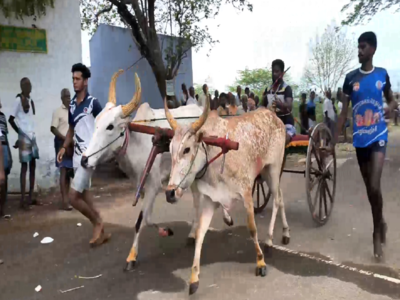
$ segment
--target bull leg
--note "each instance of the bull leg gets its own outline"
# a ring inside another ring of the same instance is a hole
[[[196,183],[192,184],[191,189],[193,197],[194,213],[191,230],[188,237],[187,242],[188,245],[194,245],[195,243],[196,235],[197,227],[198,229],[200,215],[199,206],[201,194],[199,192]],[[223,207],[223,219],[225,223],[229,226],[233,226],[233,220],[232,218],[227,211]]]
[[[187,242],[188,245],[195,245],[196,236],[196,232],[198,228],[199,224],[200,214],[199,208],[201,195],[198,190],[196,183],[193,183],[191,187],[193,198],[194,213],[193,218],[191,230],[188,237]]]
[[[255,247],[257,255],[257,261],[256,276],[262,276],[262,277],[266,276],[267,270],[267,268],[264,260],[264,256],[258,241],[258,235],[255,221],[254,212],[253,197],[252,199],[251,187],[245,196],[244,202],[245,200],[245,205],[247,212],[247,218],[248,228],[250,232],[251,237],[253,240]]]
[[[143,200],[144,206],[138,217],[135,227],[135,234],[134,238],[133,243],[126,261],[125,271],[132,271],[135,266],[137,261],[138,249],[140,234],[143,228],[147,225],[152,225],[151,220],[151,216],[154,204],[156,197],[155,197],[158,191],[157,189],[150,189]],[[159,229],[159,234],[161,230],[169,232],[169,230]],[[152,182],[148,183],[151,184]]]
[[[263,170],[263,177],[266,181],[271,192],[271,194],[274,200],[273,203],[273,208],[269,228],[265,251],[268,253],[273,244],[273,232],[277,214],[279,207],[279,200],[280,180],[280,176],[281,166],[272,165]]]
[[[289,226],[287,222],[286,216],[285,207],[283,199],[282,191],[280,187],[279,188],[279,194],[278,192],[279,200],[279,205],[281,212],[281,216],[283,227],[282,244],[287,245],[289,244],[290,240],[290,230]]]
[[[137,261],[138,247],[139,238],[142,227],[143,215],[143,209],[140,213],[135,226],[135,234],[133,243],[128,256],[126,260],[126,265],[124,269],[124,271],[128,271],[128,272],[133,270],[135,266]]]
[[[199,222],[199,226],[197,230],[196,239],[195,255],[191,271],[191,275],[189,285],[189,295],[194,294],[197,290],[199,286],[200,262],[201,250],[205,235],[208,229],[212,219],[214,213],[217,206],[217,204],[213,202],[209,197],[203,195],[202,202],[202,210]]]

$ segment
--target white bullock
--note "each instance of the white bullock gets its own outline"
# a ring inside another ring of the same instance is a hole
[[[95,131],[81,163],[86,167],[94,168],[99,164],[116,158],[121,169],[131,178],[135,178],[139,181],[153,145],[151,135],[128,131],[128,125],[131,121],[130,115],[139,106],[141,95],[141,87],[139,78],[135,73],[136,94],[127,105],[117,106],[115,86],[117,78],[124,70],[120,70],[113,75],[110,85],[109,100],[105,107],[95,120]],[[137,261],[139,236],[142,229],[141,224],[143,220],[145,225],[159,227],[151,222],[151,215],[156,195],[162,190],[162,186],[168,184],[171,167],[171,157],[168,152],[157,156],[146,182],[143,197],[143,207],[135,226],[136,232],[131,250],[127,258],[126,270],[131,270]],[[133,121],[144,125],[165,128],[171,128],[166,118],[164,109],[151,109],[148,103],[143,103],[139,108]],[[196,105],[189,105],[170,110],[172,115],[184,123],[190,123],[202,114],[202,108]],[[199,200],[200,195],[196,188],[192,188],[194,207],[194,214],[192,226],[188,239],[189,243],[194,244],[199,217]],[[233,221],[228,213],[224,210],[224,220],[227,225],[232,225]],[[159,233],[164,236],[172,234],[171,230],[159,228]]]

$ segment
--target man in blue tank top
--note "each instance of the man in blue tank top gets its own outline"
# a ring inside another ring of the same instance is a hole
[[[342,100],[343,106],[338,123],[338,129],[335,133],[341,132],[345,123],[347,115],[349,100],[352,104],[353,128],[353,144],[356,149],[357,158],[360,169],[367,191],[368,198],[371,206],[374,226],[373,237],[374,255],[378,260],[383,256],[382,246],[386,241],[386,236],[387,226],[384,220],[382,210],[383,202],[380,184],[388,139],[388,130],[385,121],[385,115],[397,107],[397,103],[394,99],[388,74],[384,68],[373,67],[373,57],[377,48],[377,40],[376,35],[372,32],[365,32],[358,38],[358,55],[361,68],[355,70],[346,75],[345,81],[343,87]],[[382,93],[385,95],[388,107],[384,109]]]

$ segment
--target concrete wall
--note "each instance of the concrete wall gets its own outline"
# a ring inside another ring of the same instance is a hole
[[[61,105],[60,92],[62,88],[69,88],[73,95],[73,90],[71,76],[71,67],[74,63],[81,62],[82,55],[79,0],[56,0],[54,9],[49,8],[46,15],[36,21],[25,17],[24,22],[12,19],[7,21],[0,11],[0,24],[24,27],[29,27],[33,24],[42,29],[47,29],[48,54],[43,54],[8,52],[0,52],[0,97],[7,120],[14,104],[16,94],[20,92],[20,79],[24,77],[30,78],[32,85],[32,98],[35,102],[36,108],[35,125],[40,157],[37,163],[37,187],[45,189],[54,186],[56,182],[55,153],[53,141],[54,137],[50,130],[52,111]],[[13,161],[13,167],[9,179],[9,186],[12,191],[19,191],[19,181],[20,167],[18,150],[12,149]],[[9,139],[12,145],[16,141],[17,135],[9,125]]]
[[[115,71],[121,69],[125,69],[129,67],[141,57],[141,55],[132,39],[128,29],[106,25],[100,25],[97,31],[90,41],[90,55],[92,76],[89,88],[90,93],[97,97],[104,107],[107,101],[110,80]],[[117,83],[117,103],[122,104],[127,103],[132,97],[135,91],[134,78],[135,71],[141,79],[142,91],[142,102],[148,102],[152,108],[163,108],[162,98],[157,86],[156,80],[150,66],[145,58],[144,58],[125,74],[120,76]],[[193,83],[192,60],[191,49],[182,63],[178,75],[175,81],[175,92],[180,100],[182,96],[181,85],[184,81],[188,89]],[[159,35],[160,43],[165,49],[168,45],[169,36]]]

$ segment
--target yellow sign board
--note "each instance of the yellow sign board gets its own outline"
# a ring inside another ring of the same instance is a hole
[[[17,27],[11,26],[0,25],[0,51],[28,52],[39,53],[47,53],[47,37],[46,30],[42,29],[30,28]]]

